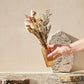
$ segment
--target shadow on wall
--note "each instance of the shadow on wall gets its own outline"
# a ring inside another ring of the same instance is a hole
[[[82,52],[74,54],[74,58],[73,65],[71,71],[71,72],[75,71],[84,70],[84,52]],[[69,38],[72,42],[72,43],[78,40],[79,40],[79,39],[64,32]]]

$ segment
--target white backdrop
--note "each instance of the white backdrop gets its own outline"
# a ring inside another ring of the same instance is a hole
[[[35,10],[40,13],[42,13],[47,9],[51,9],[51,10],[53,14],[51,17],[51,21],[52,27],[50,34],[55,33],[55,31],[60,30],[62,30],[67,33],[79,39],[82,38],[84,38],[84,0],[0,0],[0,71],[11,71],[11,72],[15,71],[20,72],[20,71],[38,72],[50,72],[51,70],[51,68],[46,68],[45,64],[41,51],[41,47],[39,41],[31,34],[26,30],[24,25],[25,13],[30,13],[28,12],[32,9]],[[76,64],[76,62],[73,64],[75,64],[72,70],[84,69],[84,56],[80,55],[82,54],[80,53],[75,56],[76,60],[78,60]]]

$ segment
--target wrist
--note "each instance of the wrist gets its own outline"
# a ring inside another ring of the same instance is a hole
[[[70,45],[66,45],[67,52],[70,54],[73,54],[73,50],[71,46]]]

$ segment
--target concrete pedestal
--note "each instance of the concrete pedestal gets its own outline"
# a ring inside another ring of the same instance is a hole
[[[52,73],[50,72],[51,73],[47,72],[49,73],[45,72],[33,72],[29,73],[31,72],[23,73],[25,72],[20,73],[14,72],[16,73],[0,73],[0,84],[84,84],[84,74],[79,74],[65,73]]]

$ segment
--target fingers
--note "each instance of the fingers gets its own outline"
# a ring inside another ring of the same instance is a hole
[[[53,57],[55,59],[59,57],[60,56],[66,56],[70,55],[70,51],[69,47],[65,46],[58,46],[58,47],[55,45],[50,45],[49,48],[50,46],[50,51],[51,51],[49,55],[48,53],[48,58],[51,57]]]
[[[49,45],[48,48],[50,54],[48,54],[48,58],[53,57],[53,59],[55,59],[62,55],[61,52],[60,48],[62,47],[60,45],[59,47],[56,45]]]
[[[57,46],[55,45],[51,45],[47,46],[47,47],[50,53],[55,50]]]
[[[61,54],[59,54],[54,57],[53,58],[54,60],[61,56]]]
[[[58,46],[54,45],[49,45],[48,47],[52,49],[54,49]]]
[[[55,56],[57,53],[57,51],[55,49],[54,51],[49,54],[48,53],[48,58]]]
[[[53,57],[54,60],[61,56],[61,54],[59,54],[56,50],[54,51],[49,54],[48,53],[48,58]]]
[[[63,55],[58,51],[60,51],[60,47],[57,47],[57,48],[53,50],[49,55],[48,53],[48,58],[53,57],[53,59],[57,59],[60,55],[61,56]],[[53,47],[53,45],[50,46]]]

